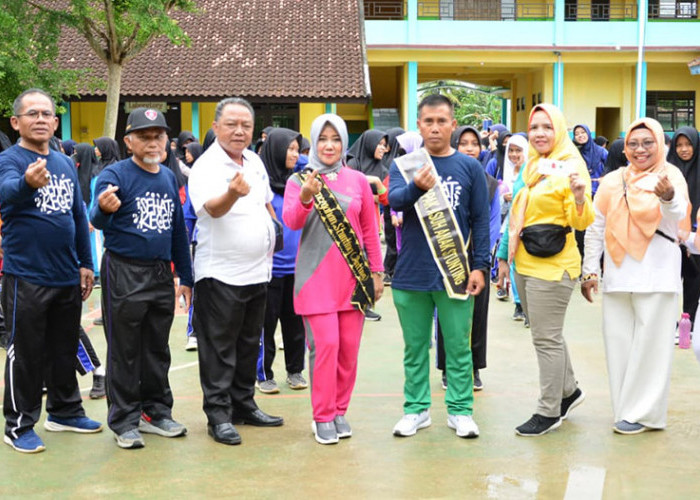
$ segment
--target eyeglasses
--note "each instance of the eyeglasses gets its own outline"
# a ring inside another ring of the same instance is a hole
[[[656,144],[656,142],[652,140],[644,140],[644,141],[640,143],[635,141],[632,141],[627,143],[627,147],[631,149],[631,150],[635,150],[639,148],[641,146],[643,149],[648,150],[652,149]]]
[[[26,113],[16,115],[18,118],[23,116],[27,117],[31,120],[37,120],[40,116],[46,119],[50,119],[55,116],[53,112],[48,110],[39,111],[35,110],[31,110]]]

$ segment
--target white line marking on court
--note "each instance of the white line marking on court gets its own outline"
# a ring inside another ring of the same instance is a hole
[[[598,467],[588,466],[580,466],[570,469],[566,492],[563,500],[596,500],[602,498],[606,473],[606,469]]]

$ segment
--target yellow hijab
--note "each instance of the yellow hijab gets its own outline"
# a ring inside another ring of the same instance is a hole
[[[640,187],[640,182],[649,185],[651,181],[642,181],[648,177],[666,173],[675,190],[682,193],[688,201],[688,187],[680,170],[665,161],[664,135],[662,126],[656,120],[649,118],[642,118],[635,121],[628,127],[625,139],[625,153],[630,163],[628,167],[619,169],[620,173],[615,172],[607,175],[601,184],[596,196],[596,206],[606,218],[605,235],[606,248],[616,266],[620,266],[626,253],[638,261],[642,260],[650,242],[662,219],[659,199],[654,192]],[[633,130],[641,126],[649,130],[652,134],[656,143],[656,154],[653,166],[642,171],[634,162],[633,151],[628,148],[629,137]],[[690,222],[689,214],[691,205],[685,218],[680,224],[682,229],[688,229]],[[675,238],[676,233],[667,236]]]
[[[525,185],[518,193],[514,199],[512,205],[509,226],[509,259],[511,263],[520,242],[520,233],[524,224],[530,189],[538,183],[542,177],[538,172],[538,163],[541,158],[545,158],[560,161],[575,161],[583,164],[584,162],[578,150],[569,137],[565,118],[560,109],[550,103],[543,103],[534,107],[531,111],[528,123],[528,131],[534,114],[539,111],[545,112],[552,123],[555,134],[554,146],[551,152],[546,155],[540,155],[530,143],[529,158],[523,172],[523,180]]]

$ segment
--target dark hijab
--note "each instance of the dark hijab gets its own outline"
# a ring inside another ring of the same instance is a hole
[[[194,142],[185,146],[185,149],[190,152],[193,159],[191,163],[183,162],[187,164],[186,165],[191,167],[201,155],[204,151],[203,146],[196,142]]]
[[[65,154],[68,156],[72,156],[74,154],[74,150],[76,143],[77,145],[76,141],[69,139],[70,140],[62,141],[62,143],[63,149]]]
[[[451,137],[450,144],[453,149],[458,149],[459,142],[462,136],[468,131],[475,135],[481,149],[483,149],[482,139],[477,129],[471,126],[460,126],[453,132]]]
[[[205,135],[205,137],[202,146],[203,146],[203,150],[206,151],[216,139],[216,136],[213,130],[213,129],[210,128]]]
[[[505,160],[505,153],[506,146],[505,141],[512,135],[510,131],[504,128],[504,131],[499,131],[499,135],[497,139],[497,143],[496,158],[497,163],[495,173],[495,178],[502,178]]]
[[[101,171],[105,167],[116,162],[120,161],[120,153],[118,144],[114,139],[107,137],[100,137],[93,141],[94,145],[99,149],[101,158],[100,159],[100,163],[96,172],[95,175]]]
[[[260,137],[256,142],[254,146],[254,151],[259,154],[262,147],[266,139],[263,139],[262,134],[264,134],[269,137],[270,132],[276,127],[270,126],[264,128],[261,132],[261,136]]]
[[[583,128],[587,134],[588,138],[587,142],[583,144],[573,141],[587,165],[588,170],[592,177],[594,176],[594,172],[603,164],[604,148],[595,143],[589,128],[587,125],[579,124],[574,127],[574,133],[577,128]]]
[[[191,131],[182,131],[179,135],[177,139],[177,157],[184,162],[185,150],[186,144],[185,143],[189,141],[192,142],[197,142],[197,141],[194,135]]]
[[[260,157],[264,164],[268,173],[271,189],[278,194],[283,195],[286,183],[293,170],[286,168],[287,151],[291,143],[296,140],[301,147],[301,133],[285,128],[274,128],[269,133],[260,153]]]
[[[628,161],[624,152],[624,139],[617,139],[612,142],[609,148],[609,152],[604,169],[604,175],[616,170],[621,167],[627,165]]]
[[[667,161],[680,169],[684,176],[688,185],[688,193],[692,206],[691,221],[695,227],[697,212],[700,207],[700,142],[697,129],[688,126],[679,128],[674,135],[671,142],[667,158]],[[686,137],[691,143],[693,150],[693,154],[690,160],[684,161],[679,157],[676,151],[676,146],[680,136]]]
[[[471,126],[459,126],[453,133],[451,137],[451,145],[454,149],[458,149],[459,142],[462,136],[466,133],[472,133],[475,137],[481,149],[483,149],[480,135],[477,129]],[[498,182],[496,178],[485,172],[487,184],[489,192],[489,201],[492,201],[498,187]],[[498,141],[501,142],[500,131]],[[501,172],[503,169],[503,165],[501,165]],[[508,136],[509,138],[510,134],[508,131]],[[478,158],[476,158],[477,162]]]
[[[166,158],[161,164],[165,166],[171,170],[175,175],[177,182],[179,188],[183,187],[186,183],[187,179],[182,172],[179,165],[179,161],[177,157],[175,152],[170,147],[170,140],[166,145],[165,150],[167,154]]]
[[[382,162],[387,171],[389,170],[393,161],[399,154],[400,145],[397,140],[397,137],[405,132],[405,130],[399,127],[395,127],[387,130],[386,132],[388,139],[388,149],[383,157]]]
[[[91,202],[91,180],[100,170],[98,160],[93,146],[86,143],[77,143],[74,148],[74,154],[72,157],[78,172],[78,180],[84,203],[89,206]]]
[[[374,156],[375,151],[382,138],[388,140],[388,135],[378,130],[371,129],[364,132],[356,142],[349,149],[347,153],[349,158],[347,163],[349,167],[359,171],[367,175],[375,176],[384,179],[388,173],[388,169],[383,165],[382,160],[377,160]]]

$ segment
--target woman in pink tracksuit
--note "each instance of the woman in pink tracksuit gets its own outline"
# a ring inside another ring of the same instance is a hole
[[[297,257],[294,291],[294,310],[303,317],[308,346],[315,439],[322,444],[336,444],[339,438],[351,437],[352,431],[345,416],[355,381],[359,348],[364,318],[363,312],[351,304],[351,298],[357,282],[349,266],[314,208],[314,195],[320,192],[321,184],[317,178],[321,178],[334,194],[367,255],[373,278],[375,300],[379,299],[383,290],[382,259],[372,191],[364,174],[346,167],[344,159],[348,143],[346,123],[335,114],[324,114],[315,119],[311,128],[311,147],[308,167],[314,171],[303,182],[297,174],[289,179],[284,195],[283,220],[291,230],[303,229]]]

